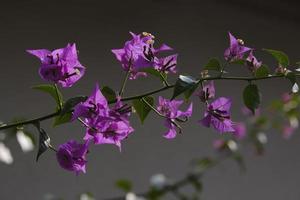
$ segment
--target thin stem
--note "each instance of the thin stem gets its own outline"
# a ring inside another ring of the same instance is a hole
[[[14,127],[30,124],[33,124],[37,122],[42,121],[58,116],[61,113],[58,111],[55,112],[41,117],[28,120],[22,121],[16,123],[8,124],[3,124],[0,126],[0,130],[2,130]]]
[[[222,77],[224,73],[224,71],[228,64],[228,62],[226,62],[222,67],[220,72],[219,77]]]
[[[181,134],[182,130],[181,126],[172,119],[169,118],[162,114],[148,102],[145,98],[141,98],[142,101],[147,104],[147,106],[151,108],[155,113],[161,117],[169,119],[172,124],[176,126],[179,130],[179,134],[180,132]]]
[[[119,96],[122,96],[124,92],[127,81],[129,79],[130,73],[130,67],[129,69],[126,73],[124,80],[123,80],[121,88],[119,92]]]
[[[159,89],[147,92],[143,94],[129,97],[126,97],[121,99],[122,102],[128,101],[136,99],[142,99],[140,98],[144,97],[154,94],[167,90],[171,88],[175,87],[175,85],[168,85],[170,86],[166,86]],[[110,101],[107,103],[111,104],[116,102],[118,100],[115,99],[115,100]]]
[[[58,84],[54,84],[56,96],[58,100],[59,111],[61,111],[63,106],[63,103],[60,94],[59,96],[59,91],[57,85]]]
[[[163,72],[158,73],[160,74],[160,76],[162,79],[165,86],[169,86],[170,85],[165,77],[162,73]]]
[[[226,157],[222,157],[218,159],[214,159],[210,165],[206,167],[203,171],[191,173],[187,174],[185,177],[178,181],[171,184],[165,186],[161,189],[156,192],[160,195],[158,196],[161,197],[170,192],[173,192],[179,188],[181,188],[190,184],[192,184],[192,179],[197,180],[199,180],[203,175],[205,171],[212,169],[222,162],[229,158],[231,158],[232,154],[228,154]],[[149,191],[143,192],[136,195],[140,197],[145,197],[145,198],[149,197],[150,194],[151,196],[151,188]],[[109,198],[105,200],[124,200],[124,197],[115,197],[113,198]]]
[[[84,121],[80,118],[77,118],[78,121],[86,127],[94,131],[99,131],[95,128],[90,126]]]
[[[57,152],[57,151],[50,143],[49,145],[49,149],[50,149],[55,152]]]
[[[142,101],[147,104],[148,107],[150,108],[158,115],[165,118],[166,116],[162,114],[148,102],[145,98],[141,98]]]

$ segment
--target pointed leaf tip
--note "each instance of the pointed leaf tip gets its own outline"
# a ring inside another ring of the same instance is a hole
[[[249,108],[252,112],[254,114],[256,109],[259,107],[261,100],[261,95],[257,86],[258,85],[253,84],[249,84],[244,90],[243,92],[243,96],[244,104],[245,104],[247,108]]]

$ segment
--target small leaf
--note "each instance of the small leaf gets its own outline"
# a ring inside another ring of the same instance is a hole
[[[297,78],[295,73],[293,72],[289,72],[284,76],[291,82],[292,86],[292,91],[293,93],[297,93],[299,90],[299,86],[297,82]]]
[[[115,185],[117,185],[115,186],[127,193],[131,191],[132,189],[132,184],[129,180],[123,179],[119,179],[121,180],[116,181]]]
[[[266,77],[269,75],[269,69],[267,65],[263,65],[259,67],[255,72],[255,77],[259,78]]]
[[[243,65],[247,64],[246,63],[246,60],[241,59],[238,59],[231,61],[230,64]]]
[[[47,84],[42,84],[44,85],[40,85],[34,86],[31,88],[36,89],[49,94],[53,97],[57,104],[58,106],[60,103],[60,99],[62,99],[62,95],[59,90],[58,92],[57,90],[59,97],[58,97],[56,93],[56,89],[53,85]]]
[[[112,101],[116,99],[116,94],[114,90],[107,86],[104,86],[101,90],[102,93],[107,100],[108,101]]]
[[[142,124],[144,123],[144,121],[152,109],[144,102],[140,99],[136,99],[132,101],[133,105],[134,108],[139,117]],[[152,107],[154,104],[154,98],[150,96],[144,97],[144,98]]]
[[[263,50],[268,52],[269,53],[277,60],[279,64],[285,67],[287,67],[289,64],[289,59],[288,57],[284,52],[270,49],[263,49]]]
[[[70,122],[70,121],[72,117],[72,113],[70,112],[68,112],[62,115],[57,116],[54,118],[53,127],[66,123]]]
[[[62,124],[70,122],[72,115],[73,108],[78,104],[85,101],[89,97],[83,96],[77,96],[72,98],[71,98],[66,101],[63,105],[63,107],[61,111],[60,115],[59,115],[55,117],[53,125],[54,127]],[[58,112],[58,107],[57,110]]]
[[[204,157],[204,158],[196,160],[195,163],[196,167],[197,165],[198,170],[202,172],[203,171],[204,171],[209,168],[215,164],[215,160],[211,159],[213,158],[208,157]]]
[[[293,72],[289,72],[284,76],[288,79],[288,81],[289,79],[293,86],[296,82],[297,82],[295,73]]]
[[[88,97],[86,96],[78,96],[71,98],[66,101],[63,106],[62,110],[60,114],[62,116],[69,112],[72,112],[73,108],[78,104],[87,100]]]
[[[39,158],[50,146],[50,138],[47,133],[43,129],[38,126],[37,126],[39,133],[39,147],[36,159],[37,162]]]
[[[204,67],[204,70],[208,70],[221,71],[221,65],[218,59],[216,58],[211,58],[208,62]]]
[[[178,79],[175,84],[173,95],[171,99],[173,99],[188,90],[189,90],[194,87],[198,84],[198,81],[194,78],[190,76],[188,76],[180,75]]]
[[[257,109],[259,107],[261,99],[261,95],[259,91],[257,86],[253,84],[249,84],[244,90],[243,92],[243,96],[244,104],[245,104],[247,108],[251,110],[253,114],[255,113],[255,109]]]
[[[185,100],[188,100],[193,94],[198,87],[198,84],[193,85],[190,89],[189,89],[184,92]]]

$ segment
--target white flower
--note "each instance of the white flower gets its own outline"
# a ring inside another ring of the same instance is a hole
[[[1,161],[7,164],[12,164],[13,162],[13,158],[10,151],[5,145],[5,144],[0,142],[0,161]]]
[[[164,187],[164,185],[165,187],[167,183],[167,179],[165,175],[163,174],[156,174],[154,175],[150,178],[150,182],[151,186],[156,187],[154,188],[160,189]]]
[[[16,134],[16,136],[17,140],[20,145],[23,152],[28,152],[33,150],[34,149],[34,145],[30,137],[24,134],[24,133],[22,130],[18,130]]]
[[[141,197],[139,197],[135,194],[131,192],[130,192],[126,194],[126,196],[125,200],[147,200],[145,198]]]

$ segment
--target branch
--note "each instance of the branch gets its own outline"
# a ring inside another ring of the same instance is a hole
[[[188,174],[183,178],[177,181],[172,184],[169,184],[160,189],[158,189],[157,188],[156,193],[160,195],[157,197],[161,197],[167,194],[168,193],[177,191],[178,189],[188,185],[192,184],[194,180],[197,180],[198,181],[203,175],[206,170],[212,169],[224,161],[232,157],[234,155],[233,151],[225,156],[218,159],[211,160],[212,163],[206,167],[206,168],[199,172],[190,173]],[[150,190],[145,192],[136,194],[139,197],[143,197],[147,198],[150,197],[151,193],[151,188]],[[125,198],[124,196],[120,196],[118,197],[108,198],[104,200],[124,200]]]
[[[282,78],[286,76],[284,74],[280,74],[278,75],[271,75],[264,77],[258,77],[260,78],[254,77],[233,77],[227,76],[229,77],[215,76],[202,78],[197,81],[200,82],[207,80],[227,80],[248,81],[255,81],[260,80],[278,78]],[[60,111],[56,111],[55,113],[50,114],[37,118],[23,121],[15,123],[10,124],[6,124],[0,125],[0,130],[2,130],[14,127],[30,124],[32,124],[39,121],[43,121],[57,116],[60,114]],[[171,85],[170,85],[162,87],[162,88],[147,92],[140,95],[122,98],[121,101],[123,101],[123,102],[132,100],[136,99],[140,99],[144,97],[164,91],[175,87],[175,84]],[[110,104],[116,103],[118,99],[114,99],[114,100],[107,102]],[[295,76],[300,76],[300,74],[295,74]]]
[[[55,112],[50,114],[37,118],[32,119],[19,122],[10,124],[4,124],[0,125],[0,130],[8,129],[9,128],[16,127],[29,124],[35,124],[36,122],[43,121],[57,116],[61,113],[58,111]]]

